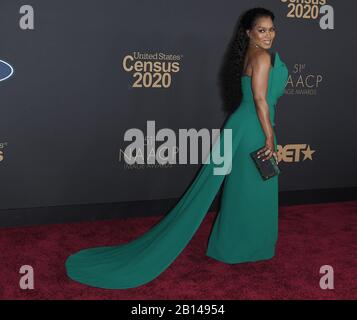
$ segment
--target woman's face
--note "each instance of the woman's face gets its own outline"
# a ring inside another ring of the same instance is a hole
[[[250,38],[250,43],[255,44],[265,49],[267,49],[271,48],[274,39],[276,35],[275,27],[274,26],[273,22],[270,17],[261,17],[257,19],[256,23],[251,30],[247,30],[247,33]]]

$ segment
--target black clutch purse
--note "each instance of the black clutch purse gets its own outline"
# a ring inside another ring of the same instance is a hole
[[[261,153],[262,156],[259,159],[257,154],[259,150],[261,150],[263,147],[255,151],[250,153],[251,158],[252,158],[263,180],[266,180],[275,176],[281,173],[281,170],[276,162],[274,157],[273,156],[269,159],[265,161],[262,161],[265,156],[264,153]]]

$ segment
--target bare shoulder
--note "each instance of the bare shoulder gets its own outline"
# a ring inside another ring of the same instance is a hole
[[[269,52],[265,50],[259,50],[252,55],[251,61],[253,68],[262,69],[270,68],[271,62],[271,56]]]

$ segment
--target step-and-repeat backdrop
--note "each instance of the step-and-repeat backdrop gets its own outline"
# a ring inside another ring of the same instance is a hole
[[[357,114],[355,100],[355,57],[356,47],[353,17],[357,5],[352,1],[311,0],[307,1],[279,0],[255,1],[249,0],[199,0],[193,1],[153,0],[149,1],[123,0],[30,1],[2,0],[0,4],[0,209],[92,203],[101,203],[176,198],[182,196],[201,164],[168,164],[148,163],[131,166],[126,163],[124,152],[129,143],[125,138],[125,132],[135,128],[142,133],[143,146],[162,129],[171,129],[177,136],[180,129],[220,129],[227,116],[223,110],[217,83],[217,79],[223,56],[239,15],[245,10],[255,6],[265,7],[275,12],[277,35],[272,51],[277,51],[289,69],[289,80],[284,94],[277,104],[276,126],[281,162],[280,191],[299,190],[356,186],[357,174],[352,155],[356,133],[354,128]]]

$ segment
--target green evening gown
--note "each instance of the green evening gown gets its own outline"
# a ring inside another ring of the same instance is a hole
[[[249,153],[265,145],[265,136],[257,116],[251,88],[251,78],[245,74],[242,78],[243,99],[239,107],[231,114],[223,128],[232,130],[232,154],[228,174],[214,175],[212,169],[218,165],[209,160],[202,165],[196,177],[179,201],[160,221],[144,234],[129,243],[111,246],[84,249],[69,256],[66,262],[67,275],[73,280],[90,286],[111,289],[123,289],[137,287],[147,283],[159,276],[175,259],[182,251],[191,239],[200,225],[211,205],[224,180],[224,185],[219,212],[210,236],[206,254],[211,258],[231,264],[271,259],[274,255],[278,232],[278,175],[265,181],[262,179],[249,154]],[[288,77],[288,70],[276,51],[274,62],[270,70],[267,97],[272,125],[274,126],[275,110],[278,98],[283,95]],[[224,134],[221,134],[214,144],[209,157],[212,161],[214,153],[219,153],[224,144]]]

